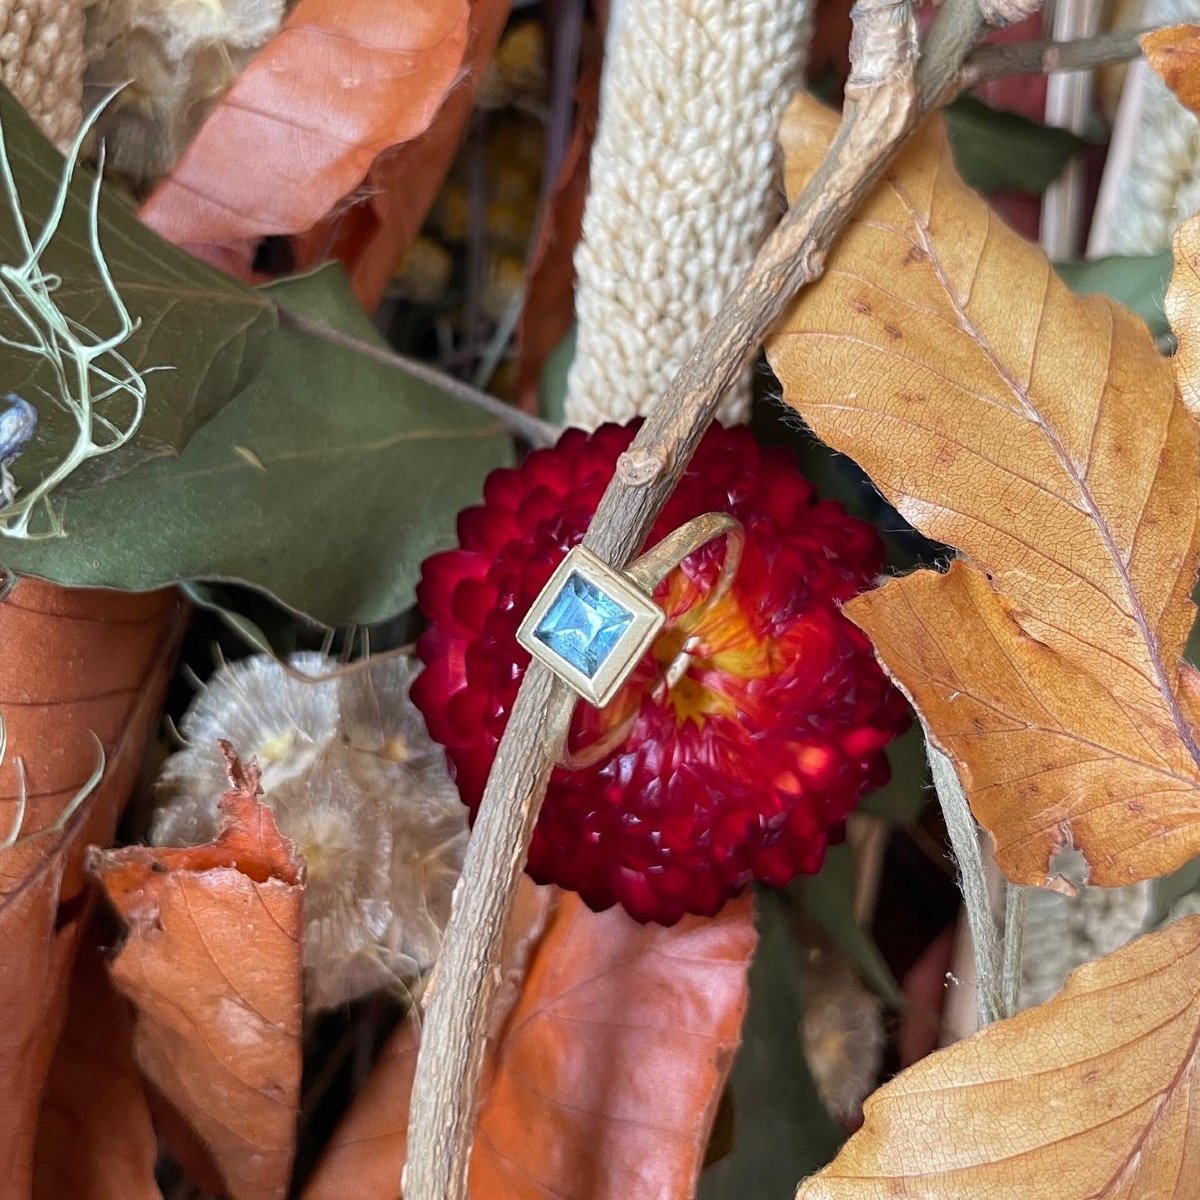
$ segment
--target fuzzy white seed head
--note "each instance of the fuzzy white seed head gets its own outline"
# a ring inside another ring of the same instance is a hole
[[[88,89],[105,92],[119,85],[124,88],[100,123],[114,171],[140,189],[154,182],[171,169],[180,154],[259,47],[278,31],[285,13],[285,0],[97,0],[88,7],[86,39]]]
[[[384,987],[408,994],[418,989],[437,956],[466,840],[466,812],[447,773],[442,752],[431,740],[407,693],[418,668],[408,656],[379,657],[344,675],[322,655],[294,655],[289,666],[317,679],[304,682],[264,655],[219,669],[180,724],[189,746],[170,758],[159,777],[151,840],[156,844],[191,844],[215,836],[223,767],[215,739],[227,738],[244,758],[257,757],[263,770],[264,801],[271,806],[281,832],[293,842],[307,867],[304,948],[307,1006],[312,1010],[327,1009]]]

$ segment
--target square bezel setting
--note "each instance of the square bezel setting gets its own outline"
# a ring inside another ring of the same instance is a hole
[[[665,613],[637,586],[580,545],[575,547],[565,556],[519,626],[517,637],[518,642],[590,703],[601,708],[610,701],[665,623]]]

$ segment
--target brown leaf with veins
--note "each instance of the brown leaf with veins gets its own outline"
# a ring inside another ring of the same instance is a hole
[[[71,984],[69,1011],[42,1099],[35,1160],[34,1197],[38,1200],[163,1200],[155,1179],[157,1144],[147,1099],[133,1055],[133,1016],[127,1001],[114,990],[96,943],[89,937],[79,951]]]
[[[1200,310],[1200,218],[1193,218],[1180,226],[1175,235],[1173,248],[1174,268],[1171,283],[1165,298],[1164,310],[1177,342],[1177,349],[1171,360],[1183,400],[1194,417],[1200,418],[1200,321],[1196,318]]]
[[[169,175],[155,190],[141,210],[142,221],[175,244],[212,243],[245,247],[264,235],[296,233],[309,229],[363,182],[378,155],[429,130],[460,75],[471,13],[468,0],[410,0],[402,4],[363,0],[298,0],[278,33],[258,52],[211,114]]]
[[[1143,35],[1139,40],[1147,60],[1183,105],[1200,116],[1200,24],[1183,24],[1155,30]]]
[[[694,1194],[716,1108],[738,1044],[747,995],[747,968],[755,942],[751,899],[732,901],[715,919],[686,918],[672,928],[636,925],[619,908],[593,914],[574,894],[559,891],[550,923],[535,951],[521,991],[486,1061],[469,1183],[473,1200],[632,1200],[672,1200]],[[329,1146],[302,1200],[397,1200],[407,1141],[407,1113],[419,1038],[407,1023],[395,1035]]]
[[[1143,322],[1104,296],[1076,297],[1060,282],[1041,251],[1009,230],[956,175],[940,120],[928,123],[857,212],[830,253],[824,278],[803,294],[774,337],[768,355],[791,403],[825,442],[855,458],[908,521],[962,555],[947,574],[921,570],[852,601],[845,612],[871,636],[882,660],[922,713],[935,741],[955,762],[977,817],[995,839],[997,862],[1014,882],[1047,884],[1055,851],[1073,841],[1089,861],[1092,883],[1112,886],[1167,873],[1200,852],[1200,754],[1196,738],[1197,674],[1180,657],[1195,611],[1189,598],[1200,548],[1200,450],[1195,423],[1177,394],[1171,363],[1160,357]],[[815,169],[835,119],[812,100],[792,106],[782,129],[791,192]]]
[[[1200,1194],[1200,1111],[1192,1102],[1192,1089],[1200,1084],[1200,916],[1192,915],[1073,972],[1054,999],[925,1058],[879,1089],[865,1105],[865,1126],[849,1140],[831,1164],[799,1186],[796,1200],[881,1200],[885,1197],[918,1197],[927,1200],[1186,1200]]]
[[[511,7],[511,0],[470,0],[469,38],[461,55],[461,69],[436,116],[417,137],[395,139],[394,147],[374,162],[357,194],[330,216],[323,212],[321,224],[294,240],[297,269],[307,269],[334,258],[344,263],[348,270],[357,296],[368,313],[377,307],[402,258],[418,232],[441,187],[467,127],[476,92],[502,32]]]
[[[300,1082],[302,869],[259,796],[257,767],[242,767],[226,743],[232,789],[219,801],[225,824],[213,844],[180,849],[134,846],[94,854],[89,863],[111,902],[130,929],[111,967],[113,980],[138,1011],[135,1041],[138,1062],[149,1079],[208,1147],[233,1200],[281,1200],[286,1195],[294,1152]]]
[[[156,728],[184,617],[184,607],[174,590],[135,595],[97,590],[67,589],[25,578],[0,603],[0,717],[4,720],[7,743],[0,771],[0,1058],[5,1100],[0,1105],[0,1172],[6,1198],[25,1200],[33,1187],[33,1156],[42,1092],[65,1014],[71,973],[87,908],[87,886],[81,863],[87,843],[109,841],[141,767],[147,742]],[[102,750],[104,766],[98,784],[72,812],[73,803],[97,770]],[[19,799],[24,790],[28,802],[22,816]]]

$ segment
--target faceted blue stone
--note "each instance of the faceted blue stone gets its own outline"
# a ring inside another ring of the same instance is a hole
[[[534,636],[588,678],[592,678],[610,653],[632,621],[632,613],[578,573],[572,571],[534,632]]]

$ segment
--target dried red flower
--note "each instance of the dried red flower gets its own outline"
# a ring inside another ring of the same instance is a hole
[[[667,626],[616,699],[604,710],[578,705],[568,746],[575,754],[615,733],[618,741],[589,768],[555,770],[533,840],[527,869],[532,878],[576,891],[597,911],[619,902],[636,920],[672,924],[685,913],[712,914],[755,879],[777,886],[820,868],[825,850],[863,794],[889,778],[884,746],[910,722],[907,706],[879,669],[866,637],[841,614],[838,605],[870,585],[884,561],[877,532],[830,501],[818,500],[786,451],[760,447],[748,429],[711,427],[649,538],[649,544],[704,511],[727,511],[740,519],[747,533],[743,558],[731,592],[716,605],[702,606],[723,562],[723,542],[712,543],[692,555],[655,593],[668,615]],[[459,548],[433,556],[425,562],[417,599],[431,624],[417,646],[426,667],[411,690],[435,740],[444,744],[463,799],[474,814],[529,657],[514,639],[520,621],[566,551],[581,539],[620,454],[631,442],[637,424],[568,431],[555,447],[531,454],[519,468],[494,471],[484,486],[484,502],[459,516]],[[690,662],[670,687],[666,675],[686,639],[692,639]]]

